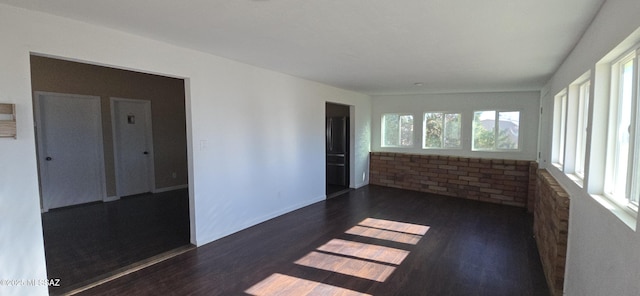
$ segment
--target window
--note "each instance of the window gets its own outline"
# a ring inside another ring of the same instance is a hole
[[[472,150],[477,151],[490,151],[513,150],[519,149],[519,133],[520,111],[475,111],[473,121]]]
[[[636,107],[638,82],[637,73],[638,69],[636,52],[632,53],[612,64],[611,95],[610,99],[608,139],[607,144],[606,173],[604,191],[604,195],[626,208],[631,209],[637,212],[639,187],[638,176],[638,157],[640,157],[640,151],[634,142],[635,122],[633,118],[637,116]]]
[[[588,127],[589,93],[590,95],[590,81],[586,81],[579,85],[578,104],[578,116],[576,137],[575,170],[575,174],[581,178],[584,178],[586,152]]]
[[[408,147],[413,146],[413,115],[401,114],[384,114],[382,117],[382,144],[381,142],[382,147]]]
[[[553,134],[553,146],[552,163],[553,163],[562,168],[564,163],[566,132],[567,101],[567,95],[566,90],[564,90],[555,97],[554,104]]]
[[[434,148],[442,148],[446,149],[457,148],[461,148],[461,113],[425,113],[424,116],[423,129],[424,133],[423,142],[423,148],[427,149]]]

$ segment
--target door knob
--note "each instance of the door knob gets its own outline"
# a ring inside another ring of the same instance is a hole
[[[50,161],[53,159],[50,157],[46,157],[45,159],[46,161]]]
[[[148,151],[144,151],[143,154],[147,155],[150,153]]]

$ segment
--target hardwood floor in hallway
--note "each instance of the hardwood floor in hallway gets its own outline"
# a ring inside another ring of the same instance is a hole
[[[116,201],[105,203],[100,202],[52,210],[42,214],[48,278],[60,278],[60,287],[50,287],[50,294],[55,295],[62,294],[108,276],[120,269],[171,250],[190,244],[190,235],[188,201],[188,191],[185,189],[153,194],[144,194],[122,198]]]
[[[278,217],[86,291],[81,295],[384,295],[549,295],[532,233],[532,217],[524,209],[370,185]]]

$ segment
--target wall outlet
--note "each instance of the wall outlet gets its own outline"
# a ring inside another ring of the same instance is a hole
[[[177,177],[177,173],[176,172],[172,172],[171,177],[174,179],[178,178]]]

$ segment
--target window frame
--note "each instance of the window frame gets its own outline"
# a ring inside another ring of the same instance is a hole
[[[591,79],[589,75],[587,78],[577,83],[578,96],[577,123],[575,134],[576,138],[576,145],[575,158],[574,173],[580,180],[584,180],[586,168],[587,158],[586,154],[588,142],[589,127],[588,123],[589,115],[589,109],[590,107],[589,102],[591,94]]]
[[[491,109],[489,110],[476,110],[472,111],[473,117],[471,121],[471,151],[474,152],[518,152],[522,151],[522,139],[520,136],[519,127],[522,121],[522,110],[512,109]],[[493,148],[485,149],[487,148],[476,148],[475,145],[475,114],[480,112],[495,112],[494,125],[494,139]],[[518,136],[516,144],[518,148],[510,149],[498,148],[498,141],[500,130],[500,122],[499,118],[501,113],[508,113],[511,112],[518,112]]]
[[[422,149],[432,150],[436,149],[447,150],[455,150],[462,149],[463,145],[463,131],[464,127],[463,123],[464,121],[463,117],[462,112],[445,111],[425,111],[423,113],[422,136]],[[427,126],[427,114],[442,114],[442,127],[443,131],[440,137],[441,145],[440,147],[427,147],[425,146]],[[446,116],[451,114],[459,115],[459,131],[458,136],[460,144],[456,147],[446,147],[444,138],[446,129]]]
[[[557,167],[562,171],[564,171],[565,150],[566,146],[567,120],[567,115],[568,93],[567,89],[565,88],[554,97],[553,118],[552,144],[553,148],[552,155],[552,164]]]
[[[414,115],[410,113],[384,113],[381,117],[381,139],[380,143],[381,147],[386,148],[411,148],[415,146],[415,122]],[[398,143],[394,145],[387,145],[386,143],[385,130],[386,132],[385,123],[385,115],[398,115]],[[403,116],[411,116],[412,121],[411,136],[411,145],[402,145],[402,126],[401,121]]]
[[[636,148],[640,147],[640,137],[636,132],[638,128],[637,118],[640,113],[638,105],[639,70],[639,61],[640,50],[637,45],[633,50],[628,51],[610,63],[611,75],[611,87],[609,97],[609,120],[607,124],[607,144],[605,162],[605,174],[603,190],[603,196],[637,218],[638,211],[638,195],[640,195],[640,171],[637,167],[640,162],[640,151]],[[618,133],[623,110],[624,74],[624,65],[632,61],[631,78],[631,92],[629,116],[630,116],[628,131],[629,135],[627,153],[626,168],[624,193],[613,191],[619,181],[617,165],[621,156],[618,150],[619,148]]]

